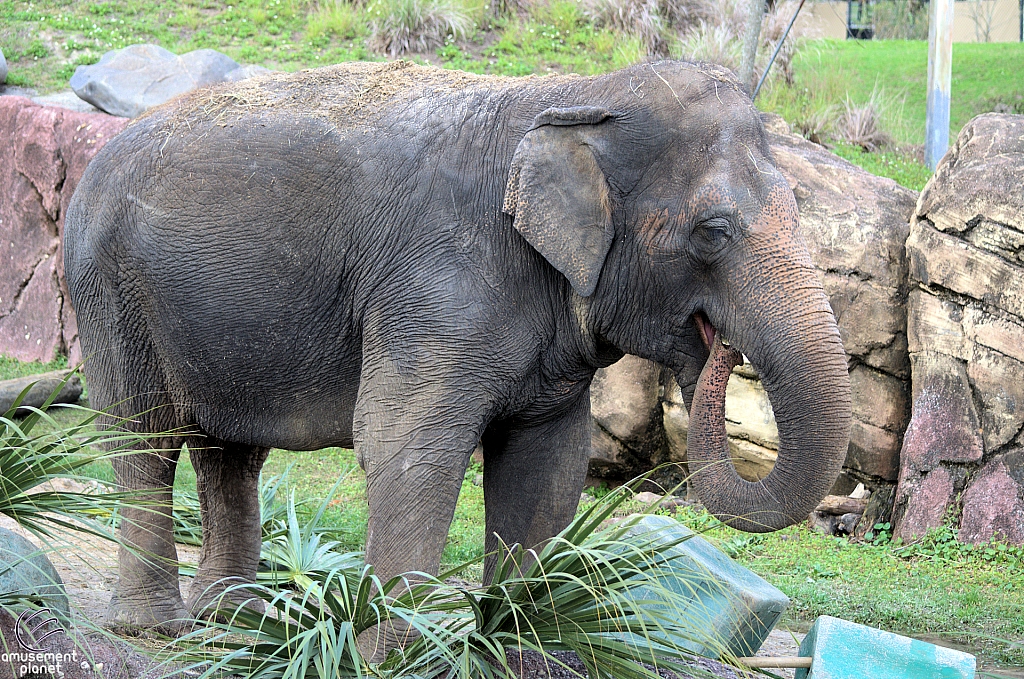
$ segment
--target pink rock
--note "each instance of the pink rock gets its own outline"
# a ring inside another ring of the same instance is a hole
[[[61,300],[54,257],[50,256],[41,262],[35,269],[21,294],[14,310],[0,319],[0,345],[5,355],[24,361],[50,361],[62,347],[63,338],[59,321]]]
[[[894,535],[904,540],[910,540],[924,535],[928,529],[940,525],[952,498],[954,487],[953,480],[948,470],[940,467],[928,473],[919,481],[915,482],[905,497],[907,508],[895,526]],[[906,490],[901,482],[900,493]]]
[[[77,350],[77,327],[63,278],[63,253],[60,240],[65,212],[75,188],[88,163],[103,144],[124,128],[128,120],[102,114],[79,113],[60,108],[40,106],[23,97],[1,96],[0,103],[0,156],[0,267],[0,353],[24,360],[50,361],[56,351],[70,351],[73,362],[81,359]]]
[[[1024,544],[1024,486],[1012,477],[1007,462],[1007,457],[997,457],[987,463],[975,479],[971,482],[963,496],[964,505],[959,536],[960,540],[976,544],[987,542],[993,539],[1000,539],[1016,544]],[[1024,451],[1018,451],[1015,457],[1022,458],[1016,462],[1024,461]]]

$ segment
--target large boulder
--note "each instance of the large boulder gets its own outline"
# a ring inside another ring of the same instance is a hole
[[[0,85],[6,82],[8,72],[8,68],[6,60],[3,54],[2,50],[0,50]]]
[[[71,87],[80,98],[113,115],[128,117],[135,117],[152,107],[163,103],[174,97],[197,88],[223,82],[228,74],[240,68],[239,64],[229,57],[212,49],[200,49],[179,56],[161,47],[151,44],[141,44],[107,52],[96,64],[77,68],[70,82]]]
[[[42,106],[22,97],[0,95],[0,174],[3,198],[0,202],[0,256],[4,263],[0,268],[0,354],[26,361],[50,361],[59,353],[68,353],[74,362],[78,361],[77,327],[63,278],[63,254],[61,243],[64,215],[74,190],[88,162],[103,144],[123,129],[127,120],[102,114],[80,113],[52,106]]]
[[[63,582],[53,565],[43,552],[27,539],[5,528],[0,528],[0,594],[26,599],[36,605],[53,609],[61,614],[66,618],[70,616],[69,602],[65,592]]]
[[[1024,282],[1024,116],[986,114],[970,120],[920,196],[907,243],[912,290],[908,304],[908,338],[913,374],[913,412],[903,447],[896,503],[896,535],[909,541],[960,511],[960,539],[980,543],[996,537],[1024,544]]]

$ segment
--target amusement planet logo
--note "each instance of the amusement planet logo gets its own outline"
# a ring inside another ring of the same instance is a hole
[[[53,610],[48,608],[35,610],[26,610],[19,615],[15,627],[15,635],[21,650],[15,651],[5,648],[0,656],[0,661],[16,670],[16,676],[20,679],[35,677],[55,677],[60,678],[65,676],[64,668],[73,663],[78,664],[77,649],[62,653],[48,652],[41,647],[44,640],[56,634],[66,634]],[[89,666],[87,662],[83,661],[80,665],[83,669]]]

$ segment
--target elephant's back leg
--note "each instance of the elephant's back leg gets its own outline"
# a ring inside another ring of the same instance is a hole
[[[80,248],[67,258],[68,278],[76,313],[91,407],[110,413],[106,420],[131,431],[146,434],[175,432],[167,435],[149,436],[133,445],[139,452],[116,456],[112,461],[119,489],[140,501],[122,510],[119,580],[110,602],[109,623],[117,629],[156,629],[173,634],[187,616],[178,585],[177,556],[174,543],[171,503],[176,464],[182,440],[179,433],[189,424],[182,421],[171,397],[154,346],[147,336],[145,324],[129,289],[118,286],[98,264],[95,255]]]
[[[208,609],[223,607],[219,597],[231,586],[255,581],[262,540],[262,530],[259,500],[259,476],[269,449],[208,438],[189,440],[188,450],[196,474],[202,521],[202,547],[196,576],[190,587],[187,605],[193,616],[203,617]],[[261,599],[243,596],[237,592],[229,592],[227,598],[236,601],[248,600],[253,607],[262,608]]]

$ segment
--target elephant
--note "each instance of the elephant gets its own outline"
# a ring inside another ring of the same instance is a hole
[[[709,65],[665,59],[598,76],[503,77],[475,75],[400,62],[342,64],[294,73],[275,73],[186,95],[136,119],[96,155],[81,180],[66,215],[65,264],[93,405],[161,437],[114,462],[118,485],[142,503],[124,510],[119,580],[110,605],[111,624],[156,629],[209,611],[211,591],[256,576],[260,544],[257,480],[268,451],[352,447],[365,473],[369,514],[365,556],[383,582],[402,572],[436,573],[470,455],[482,442],[487,553],[509,544],[538,545],[564,528],[574,516],[587,472],[591,428],[589,386],[596,371],[631,353],[672,369],[692,411],[689,447],[694,489],[711,513],[746,531],[771,531],[804,519],[830,489],[846,456],[851,413],[848,365],[832,310],[801,236],[794,194],[774,164],[760,115],[731,72]],[[728,461],[724,419],[725,381],[743,354],[757,368],[774,407],[781,440],[775,469],[759,483],[742,480]],[[180,594],[170,504],[176,462],[186,446],[198,476],[203,538],[197,573],[186,600]],[[493,553],[485,559],[485,580],[495,572]]]

